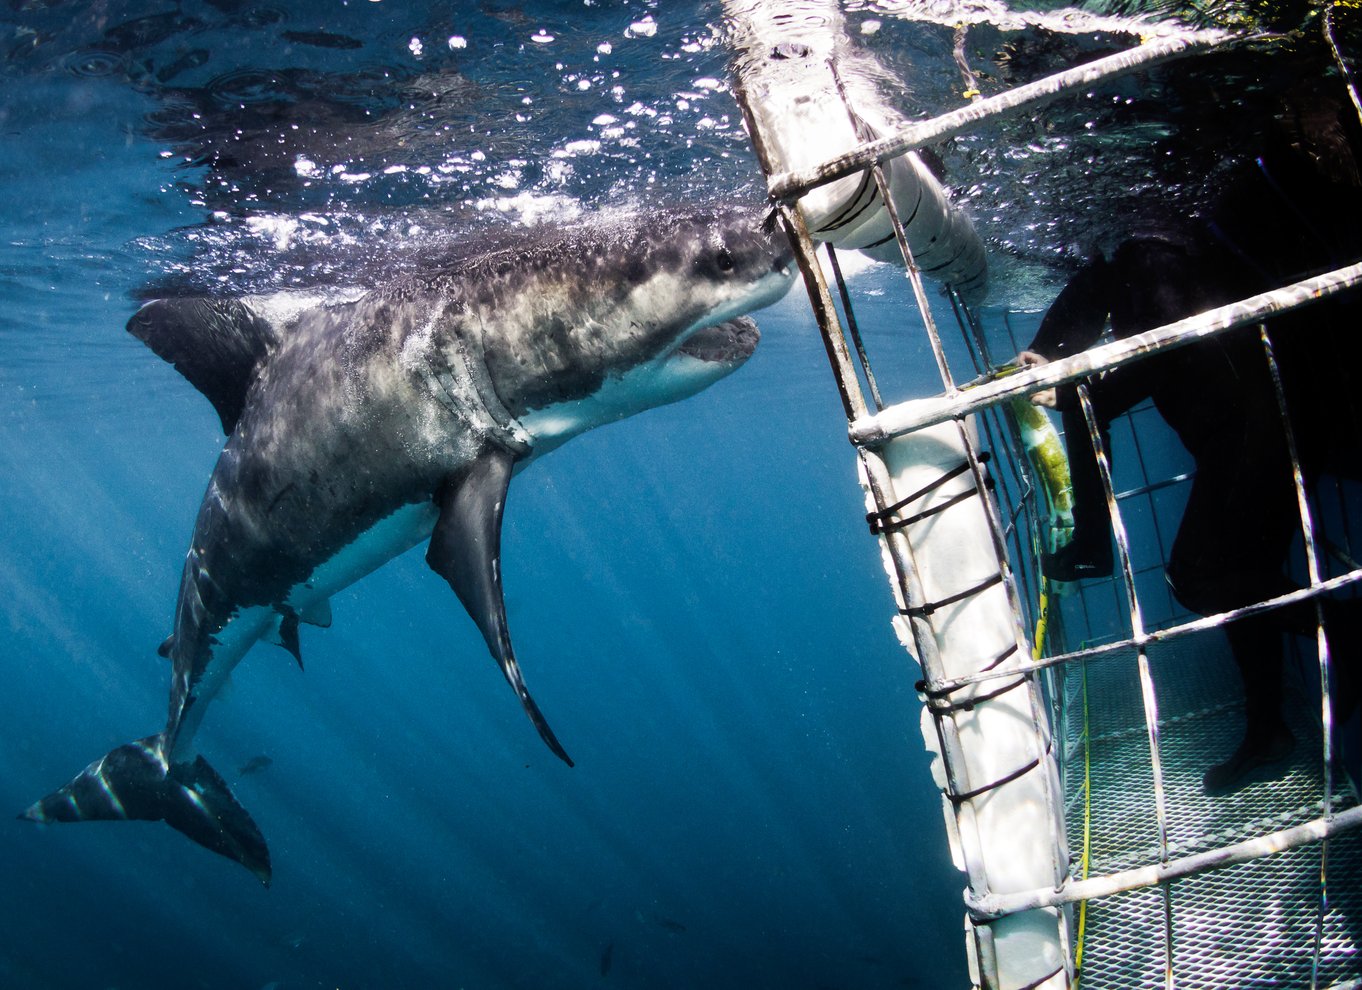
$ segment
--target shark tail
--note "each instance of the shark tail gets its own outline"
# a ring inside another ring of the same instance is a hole
[[[223,778],[199,755],[191,762],[172,764],[165,759],[162,736],[154,735],[116,748],[84,770],[69,783],[31,805],[18,817],[41,823],[98,820],[162,820],[197,843],[246,867],[266,886],[270,884],[271,870],[267,845],[256,824],[231,793]]]

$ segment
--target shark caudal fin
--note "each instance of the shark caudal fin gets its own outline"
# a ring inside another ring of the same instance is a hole
[[[200,755],[191,763],[168,765],[163,755],[160,736],[153,736],[116,748],[87,768],[69,783],[30,806],[18,817],[41,823],[98,820],[162,820],[205,848],[241,863],[268,887],[271,875],[268,847],[256,824],[231,793],[222,777]]]

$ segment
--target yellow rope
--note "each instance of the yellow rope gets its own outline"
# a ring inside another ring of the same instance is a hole
[[[1083,847],[1080,866],[1081,879],[1087,879],[1089,873],[1091,842],[1091,804],[1088,696],[1086,670],[1086,663],[1082,663],[1083,730],[1082,735],[1084,762],[1083,794],[1084,798],[1083,823]],[[1041,575],[1037,619],[1033,640],[1032,658],[1037,661],[1044,655],[1049,625],[1049,580]],[[1075,944],[1075,974],[1073,990],[1078,990],[1080,984],[1086,922],[1087,900],[1079,902],[1079,913]]]
[[[1026,455],[1039,476],[1039,494],[1048,517],[1048,527],[1042,536],[1050,553],[1058,550],[1071,536],[1072,493],[1066,452],[1045,412],[1023,400],[1015,400],[1006,407],[1023,439]],[[1083,727],[1082,732],[1084,767],[1083,792],[1083,848],[1080,867],[1081,879],[1088,879],[1091,845],[1091,812],[1089,714],[1086,668],[1085,662],[1082,668]],[[1038,609],[1032,649],[1033,660],[1040,660],[1045,653],[1050,625],[1050,581],[1042,574],[1039,579]],[[1079,990],[1086,923],[1086,901],[1081,901],[1079,907],[1075,945],[1073,990]],[[1014,365],[999,370],[1001,375],[1010,374],[1019,369]],[[1038,557],[1040,547],[1033,547]]]
[[[1083,847],[1081,862],[1081,879],[1086,880],[1089,873],[1091,833],[1090,747],[1089,742],[1088,699],[1086,665],[1086,660],[1082,665],[1083,721],[1082,737],[1084,758],[1084,782],[1083,786],[1084,802]],[[1078,990],[1081,976],[1086,920],[1087,900],[1079,901],[1079,915],[1076,938],[1075,959],[1075,976],[1073,990]]]

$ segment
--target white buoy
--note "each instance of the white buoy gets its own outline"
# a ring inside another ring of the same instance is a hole
[[[790,171],[814,167],[863,143],[891,134],[908,121],[885,100],[880,83],[887,72],[871,55],[856,48],[846,32],[841,10],[834,0],[725,0],[724,7],[736,71],[772,169]],[[979,302],[988,286],[985,248],[968,216],[951,202],[944,188],[918,156],[910,152],[884,164],[888,187],[916,265],[925,275],[954,288],[967,302]],[[876,260],[903,264],[890,218],[869,171],[816,187],[799,199],[812,235],[837,247],[858,250]]]
[[[922,729],[938,786],[949,793],[942,739],[951,738],[955,756],[955,797],[943,801],[953,860],[969,875],[971,887],[1001,894],[1052,888],[1066,874],[1068,857],[1062,811],[1055,797],[1061,793],[1046,709],[1036,703],[1033,686],[1020,675],[980,683],[929,702],[922,713]],[[964,430],[974,428],[972,419],[935,425],[890,441],[878,450],[892,479],[894,501],[922,493],[895,515],[910,522],[903,526],[923,596],[930,605],[923,619],[944,680],[1012,669],[1030,659],[1002,579],[1002,566],[992,541],[984,500],[993,496],[979,489],[967,465]],[[1061,990],[1068,987],[1066,921],[1058,908],[1040,908],[999,918],[990,924],[992,986]],[[893,623],[903,645],[917,656],[919,647],[908,617],[902,614]],[[979,935],[971,946],[974,966],[978,966]],[[885,565],[896,587],[893,564],[886,550]],[[876,509],[867,487],[867,507]]]

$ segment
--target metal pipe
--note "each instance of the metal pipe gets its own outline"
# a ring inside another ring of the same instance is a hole
[[[796,197],[808,191],[910,151],[965,131],[986,119],[1047,101],[1076,88],[1119,76],[1201,50],[1219,46],[1226,42],[1173,37],[1114,54],[970,104],[927,121],[907,125],[895,133],[868,143],[811,167],[770,176],[767,189],[771,197],[780,200]]]
[[[778,209],[785,224],[816,320],[818,324],[846,416],[850,420],[866,415],[868,411],[829,289],[821,271],[802,211],[799,207],[784,204]]]
[[[750,132],[756,136],[766,176],[815,165],[824,155],[851,152],[907,123],[902,113],[888,102],[878,83],[887,74],[873,54],[851,40],[838,0],[724,0],[726,39],[733,54],[733,70]],[[900,257],[885,206],[893,202],[907,225],[907,235],[923,271],[971,298],[982,298],[987,285],[987,251],[967,215],[953,204],[941,183],[915,154],[904,154],[885,164],[887,184],[878,190],[869,173],[822,186],[800,199],[811,235],[843,249],[857,249],[878,260],[899,263]]]
[[[1239,618],[1318,597],[1362,581],[1362,567],[1320,582],[1317,586],[1303,588],[1260,602],[1227,612],[1219,613],[1167,628],[1148,632],[1143,635],[1040,659],[1010,667],[1005,671],[988,671],[927,683],[926,687],[934,692],[949,692],[1004,676],[1028,673],[1064,665],[1076,661],[1095,658],[1129,649],[1143,648],[1147,644],[1166,641],[1214,628]]]
[[[838,291],[846,321],[847,329],[856,353],[861,372],[865,377],[870,394],[877,412],[885,407],[857,322],[851,298],[837,258],[837,252],[830,242],[823,245]]]
[[[1362,825],[1362,804],[1338,813],[1229,845],[1161,863],[1135,868],[1085,880],[1071,880],[1057,888],[1044,888],[1023,892],[975,897],[967,890],[964,897],[967,909],[976,922],[982,923],[1025,911],[1106,897],[1123,892],[1170,882],[1257,859],[1319,841]]]
[[[976,386],[951,398],[938,397],[897,404],[850,424],[851,442],[871,446],[946,420],[962,418],[986,406],[1086,377],[1098,371],[1120,366],[1149,355],[1195,342],[1319,300],[1362,283],[1362,262],[1309,278],[1136,335]]]

